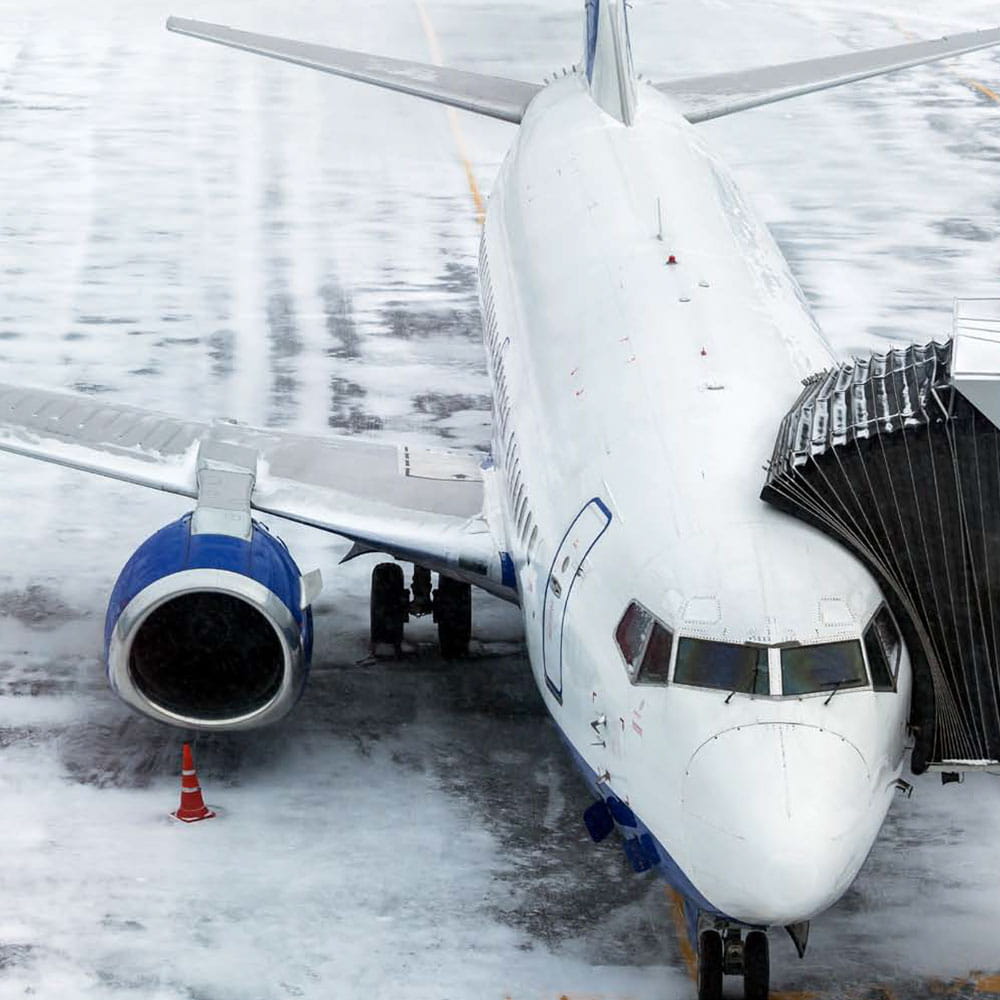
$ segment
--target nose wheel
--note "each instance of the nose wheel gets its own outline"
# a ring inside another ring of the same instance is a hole
[[[721,925],[702,929],[698,939],[698,1000],[722,1000],[724,975],[743,976],[744,1000],[769,1000],[769,944],[766,932],[759,930],[745,930],[729,925]]]

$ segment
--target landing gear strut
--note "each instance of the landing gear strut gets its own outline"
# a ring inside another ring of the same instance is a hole
[[[411,618],[432,614],[437,627],[441,654],[446,660],[467,656],[471,634],[471,586],[439,573],[437,589],[432,590],[430,570],[415,565],[410,589],[406,588],[402,566],[396,563],[380,563],[373,569],[371,585],[370,624],[371,649],[374,653],[378,646],[392,645],[395,655],[400,655],[405,623]]]
[[[745,1000],[769,1000],[769,950],[767,933],[761,930],[745,930],[733,925],[709,923],[700,930],[698,942],[698,1000],[722,1000],[724,975],[743,976]]]

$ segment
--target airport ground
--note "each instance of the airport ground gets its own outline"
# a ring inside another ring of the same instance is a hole
[[[286,997],[415,1000],[666,1000],[693,996],[686,952],[663,884],[631,873],[615,844],[591,845],[578,816],[589,800],[535,694],[513,609],[476,596],[476,640],[469,660],[447,664],[436,655],[431,624],[417,623],[401,661],[367,657],[367,560],[338,567],[346,542],[276,523],[303,568],[324,570],[313,679],[297,711],[270,731],[196,739],[200,778],[219,819],[186,828],[167,819],[177,800],[181,737],[131,713],[108,692],[99,661],[104,605],[117,571],[143,538],[186,508],[182,501],[0,456],[0,996],[226,1000]],[[319,41],[538,80],[578,58],[581,14],[573,0],[488,5],[470,0],[292,0],[279,6],[210,0],[187,7],[109,0],[94,11],[60,0],[42,6],[0,0],[0,379],[95,394],[205,419],[221,414],[260,424],[486,449],[491,414],[474,281],[479,208],[514,130],[508,127],[164,33],[168,12]],[[843,354],[948,335],[953,297],[1000,296],[1000,58],[990,54],[734,117],[704,127],[776,234],[831,340]],[[774,990],[785,996],[862,1000],[1000,996],[1000,779],[980,777],[945,787],[925,776],[895,806],[861,876],[837,907],[816,921],[805,962],[777,935],[772,944]],[[1000,23],[997,3],[889,3],[702,0],[684,4],[644,1],[632,12],[637,64],[650,79],[804,57]]]

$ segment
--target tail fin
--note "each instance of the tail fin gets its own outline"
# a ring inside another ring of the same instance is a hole
[[[636,102],[636,89],[629,37],[625,0],[586,0],[585,69],[592,97],[601,108],[625,125],[633,124]]]

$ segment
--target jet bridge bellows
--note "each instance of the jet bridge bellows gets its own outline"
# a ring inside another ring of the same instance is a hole
[[[1000,760],[1000,430],[994,420],[1000,421],[1000,301],[958,302],[954,338],[948,342],[909,347],[846,363],[812,377],[782,424],[761,498],[832,535],[860,557],[877,578],[907,640],[915,671],[911,720],[917,736],[910,766],[917,774],[929,768],[959,770],[997,765]]]

